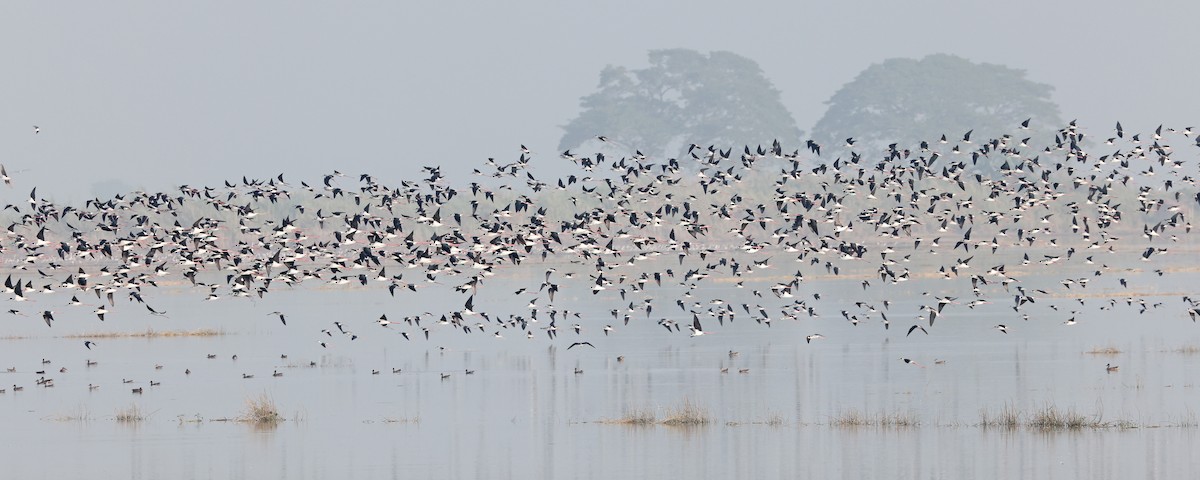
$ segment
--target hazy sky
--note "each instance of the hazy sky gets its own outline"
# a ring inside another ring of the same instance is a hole
[[[93,183],[115,180],[152,190],[285,173],[288,180],[316,180],[324,171],[372,172],[388,183],[411,176],[423,165],[475,167],[491,156],[512,161],[523,143],[539,153],[534,170],[554,173],[561,127],[578,113],[578,98],[595,90],[600,69],[608,64],[644,66],[648,49],[683,47],[704,51],[727,50],[755,59],[775,84],[800,127],[807,132],[825,111],[825,100],[869,65],[890,58],[946,53],[1027,70],[1031,80],[1052,84],[1064,119],[1077,118],[1093,131],[1106,131],[1119,119],[1129,131],[1198,124],[1200,73],[1191,25],[1200,17],[1200,3],[1175,1],[1151,7],[1132,2],[1081,1],[1057,2],[868,1],[813,7],[794,2],[644,1],[571,2],[542,0],[501,2],[358,2],[353,6],[321,2],[6,2],[0,5],[0,57],[4,74],[0,99],[0,159],[18,184],[2,198],[13,203],[33,188],[59,201],[90,198]]]

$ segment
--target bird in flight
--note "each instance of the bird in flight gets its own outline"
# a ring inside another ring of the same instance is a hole
[[[594,345],[589,342],[575,342],[570,345],[567,349],[568,350],[577,346],[583,346],[585,345],[593,348],[597,348]]]

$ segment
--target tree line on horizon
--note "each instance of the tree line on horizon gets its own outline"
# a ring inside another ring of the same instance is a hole
[[[726,51],[703,53],[687,49],[667,49],[648,52],[649,65],[641,69],[609,65],[600,71],[597,91],[581,98],[581,113],[564,126],[559,151],[582,147],[591,142],[609,142],[650,155],[682,158],[697,145],[754,145],[773,140],[801,139],[804,135],[781,100],[780,93],[754,60]],[[935,54],[919,59],[895,58],[871,65],[829,97],[827,110],[806,138],[825,149],[883,147],[896,142],[903,146],[936,141],[946,135],[951,143],[970,131],[977,138],[999,138],[1031,118],[1023,136],[1044,144],[1064,123],[1051,96],[1054,87],[1027,79],[1024,71],[997,64],[975,63],[955,55]]]

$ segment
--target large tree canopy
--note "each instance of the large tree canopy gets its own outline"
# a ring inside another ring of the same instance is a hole
[[[972,138],[983,140],[1017,132],[1022,122],[1030,118],[1030,132],[1022,132],[1022,136],[1053,132],[1064,126],[1058,115],[1058,106],[1049,99],[1054,87],[1025,79],[1024,71],[993,64],[975,63],[954,55],[936,54],[918,60],[898,58],[870,66],[826,101],[830,108],[813,128],[813,137],[817,142],[837,147],[853,137],[859,146],[879,146],[897,142],[903,147],[925,140],[932,142],[945,134],[950,142],[961,140],[964,133],[973,130]]]
[[[576,148],[588,140],[603,136],[645,153],[679,157],[691,143],[722,146],[768,144],[774,139],[798,141],[800,134],[791,115],[780,101],[780,95],[754,61],[732,53],[719,51],[707,54],[685,49],[649,51],[650,66],[640,69],[608,66],[601,71],[598,91],[581,99],[582,113],[564,127],[565,132],[560,142],[560,150]]]

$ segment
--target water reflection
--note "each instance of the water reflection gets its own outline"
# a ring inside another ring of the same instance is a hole
[[[459,296],[429,294],[427,306],[380,302],[378,292],[322,289],[278,293],[293,311],[286,329],[262,313],[276,309],[275,303],[231,303],[197,310],[194,295],[163,296],[159,301],[173,317],[122,324],[129,330],[191,328],[198,324],[227,331],[221,337],[105,338],[90,352],[77,339],[57,337],[31,327],[13,334],[32,338],[3,341],[0,362],[18,371],[0,374],[0,384],[26,386],[0,396],[7,474],[15,478],[72,478],[80,475],[139,478],[880,478],[1088,478],[1174,477],[1200,470],[1189,448],[1197,432],[1193,410],[1200,357],[1185,349],[1200,342],[1191,321],[1135,315],[1137,304],[1092,311],[1074,328],[1061,325],[1065,312],[1030,308],[1031,320],[1021,320],[1005,305],[985,305],[941,319],[935,334],[904,336],[925,295],[953,295],[935,281],[914,281],[910,292],[890,305],[891,328],[874,321],[854,326],[837,316],[839,284],[827,285],[821,317],[762,325],[739,317],[702,337],[666,334],[653,318],[635,318],[605,337],[599,327],[612,321],[609,302],[584,296],[559,301],[582,313],[586,336],[567,331],[552,345],[536,325],[534,340],[507,330],[503,339],[442,329],[408,340],[372,324],[382,311],[399,316],[462,300]],[[1139,428],[1060,430],[980,428],[980,411],[999,412],[1007,406],[1026,415],[1051,405],[1109,422],[1126,421]],[[607,422],[643,408],[661,417],[687,400],[703,408],[712,421],[702,426],[624,425]],[[214,420],[241,416],[247,399],[266,394],[286,420],[272,425]],[[838,419],[850,413],[910,415],[918,426],[838,426]],[[355,329],[361,338],[320,347],[315,340],[334,318]],[[481,292],[476,299],[501,311],[522,309],[524,300]],[[143,422],[115,422],[112,413],[135,403],[150,414]],[[44,356],[49,370],[56,386],[49,389],[32,384]],[[761,303],[747,292],[727,292],[727,302]],[[82,410],[91,421],[47,421]],[[564,348],[576,337],[592,341],[598,348]],[[806,344],[804,337],[818,331],[828,338]],[[990,328],[1000,322],[1012,327],[1007,335]],[[62,323],[64,332],[93,327]],[[1110,345],[1118,354],[1087,353]],[[904,364],[899,358],[915,358],[923,367]],[[1105,363],[1120,364],[1118,372],[1106,372]]]

